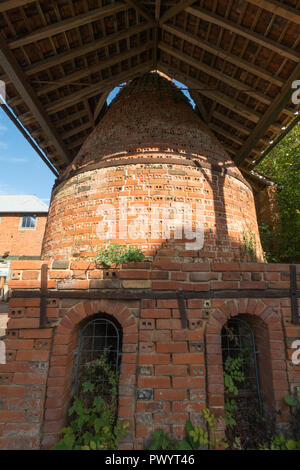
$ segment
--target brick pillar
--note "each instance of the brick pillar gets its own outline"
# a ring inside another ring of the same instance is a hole
[[[0,449],[40,449],[41,428],[43,419],[44,407],[52,334],[52,328],[39,329],[39,299],[11,299],[10,303],[7,335],[5,340],[6,348],[6,364],[0,366]]]
[[[206,405],[205,375],[202,312],[198,309],[188,309],[189,323],[189,328],[183,329],[176,299],[172,300],[144,300],[142,303],[139,338],[139,351],[137,392],[136,435],[135,448],[147,448],[151,436],[154,430],[159,428],[170,434],[175,438],[182,438],[185,434],[185,424],[188,419],[199,425],[201,417],[201,411]]]

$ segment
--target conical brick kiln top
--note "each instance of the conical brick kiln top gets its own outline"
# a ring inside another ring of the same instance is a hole
[[[184,237],[179,240],[177,234],[187,227],[199,232],[205,231],[203,249],[193,248],[200,251],[191,259],[202,260],[228,261],[239,258],[246,230],[257,242],[257,253],[261,253],[253,194],[250,187],[226,152],[194,110],[185,96],[171,81],[156,73],[147,73],[124,86],[105,113],[99,124],[86,140],[75,159],[59,178],[53,191],[43,249],[43,255],[58,258],[92,257],[96,250],[109,242],[137,246],[146,253],[158,253],[165,243],[175,248],[182,251]],[[174,238],[170,239],[168,230],[161,229],[168,218]],[[180,230],[181,220],[185,226]]]
[[[111,104],[101,121],[85,141],[73,162],[62,175],[61,180],[91,168],[112,166],[121,163],[125,164],[129,161],[147,161],[167,163],[168,160],[180,158],[182,162],[200,164],[205,167],[216,166],[225,169],[234,176],[245,182],[240,172],[212,133],[193,109],[188,99],[172,81],[154,72],[149,72],[131,81],[123,87]]]

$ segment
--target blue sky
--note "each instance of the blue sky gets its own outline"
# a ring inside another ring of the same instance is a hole
[[[49,203],[52,189],[55,179],[53,174],[43,162],[39,156],[29,144],[23,136],[10,120],[0,107],[0,194],[34,194],[40,198],[47,204]],[[110,93],[107,100],[109,104],[121,88],[117,87]],[[184,88],[184,84],[174,81],[180,88]],[[183,90],[183,93],[190,98],[187,91]]]
[[[39,156],[29,144],[23,136],[6,115],[0,107],[0,194],[34,194],[40,198],[47,204],[49,203],[52,188],[55,178],[53,174],[43,162]]]

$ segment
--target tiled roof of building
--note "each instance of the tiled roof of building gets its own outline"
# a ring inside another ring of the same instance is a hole
[[[33,195],[0,195],[0,213],[48,213],[48,206],[41,200],[37,196]]]

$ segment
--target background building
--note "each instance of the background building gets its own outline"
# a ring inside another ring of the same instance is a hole
[[[34,259],[40,257],[42,244],[48,212],[48,206],[34,195],[0,195],[0,300],[5,300],[7,295],[7,282],[9,275],[10,261],[13,259]],[[8,311],[5,305],[0,306],[0,313]]]
[[[34,195],[0,195],[0,258],[11,258],[27,256],[31,256],[39,257],[41,253],[41,248],[44,234],[48,211],[47,205]]]

